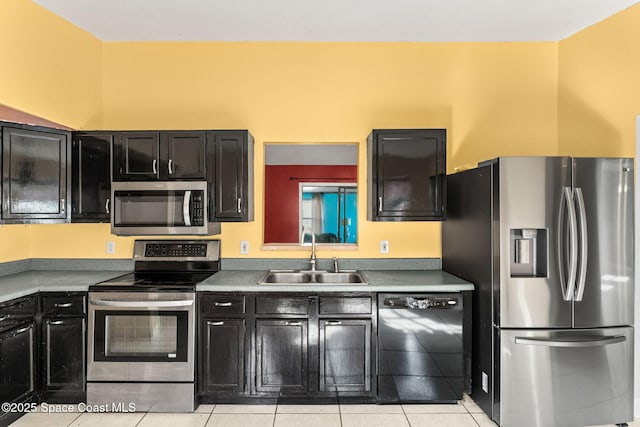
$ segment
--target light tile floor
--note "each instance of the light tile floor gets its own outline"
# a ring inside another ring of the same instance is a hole
[[[417,405],[332,404],[326,405],[293,405],[289,404],[269,405],[200,405],[193,414],[141,413],[54,413],[38,412],[25,415],[10,426],[19,427],[85,427],[117,426],[122,427],[492,427],[496,426],[469,397],[465,396],[458,404],[446,405],[431,404]],[[640,419],[636,419],[628,427],[640,427]]]

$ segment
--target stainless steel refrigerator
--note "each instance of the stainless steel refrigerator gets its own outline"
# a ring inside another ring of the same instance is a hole
[[[578,426],[627,423],[633,419],[633,314],[634,286],[633,159],[607,158],[534,157],[504,157],[481,163],[477,168],[447,176],[447,219],[443,224],[443,269],[475,284],[473,303],[472,397],[495,422],[504,426]]]

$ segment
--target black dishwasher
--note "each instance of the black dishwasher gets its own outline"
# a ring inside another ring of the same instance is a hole
[[[378,403],[448,403],[460,400],[465,389],[464,374],[463,311],[463,298],[461,293],[433,293],[429,294],[378,294]]]

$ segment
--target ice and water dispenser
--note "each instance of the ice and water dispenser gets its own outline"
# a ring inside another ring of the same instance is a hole
[[[547,259],[548,255],[547,244],[548,240],[547,235],[547,229],[510,229],[511,251],[510,273],[511,277],[547,277]]]

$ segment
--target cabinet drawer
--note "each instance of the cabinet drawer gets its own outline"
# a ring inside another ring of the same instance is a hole
[[[36,296],[29,296],[25,297],[19,298],[7,301],[0,304],[0,319],[4,316],[11,315],[34,315],[36,311]]]
[[[367,296],[368,297],[320,297],[320,304],[319,308],[320,314],[371,314],[372,306],[371,298]]]
[[[48,295],[42,297],[42,311],[44,315],[63,314],[84,314],[86,305],[84,300],[86,299],[84,295]]]
[[[308,314],[309,308],[309,299],[306,297],[276,297],[258,296],[256,299],[256,314],[300,314],[304,315]]]
[[[211,295],[205,294],[201,297],[200,308],[202,314],[241,314],[245,313],[245,296],[241,295],[233,295],[229,296],[225,295]]]

